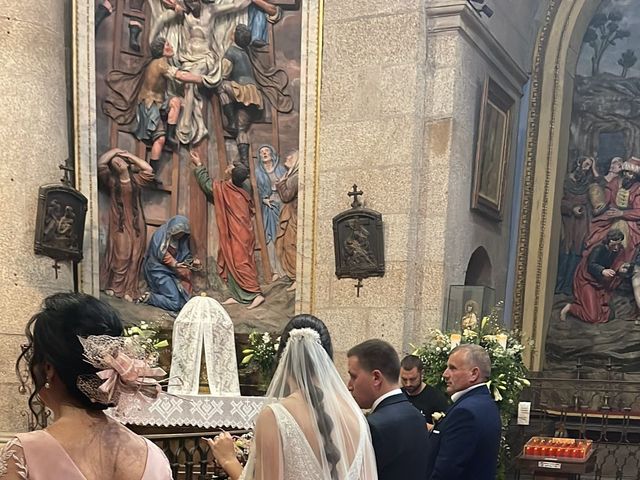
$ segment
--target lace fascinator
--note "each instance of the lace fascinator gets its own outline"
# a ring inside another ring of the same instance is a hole
[[[77,380],[77,387],[83,393],[94,403],[99,403],[107,405],[118,405],[122,395],[138,396],[150,400],[156,399],[161,392],[159,377],[164,377],[167,373],[161,368],[152,366],[148,355],[144,348],[138,341],[131,337],[114,337],[106,335],[98,335],[78,338],[84,350],[84,360],[99,370],[96,374],[86,375],[80,375]]]

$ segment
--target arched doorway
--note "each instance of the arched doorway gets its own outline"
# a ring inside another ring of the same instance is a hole
[[[474,251],[469,260],[465,276],[465,285],[478,286],[484,286],[493,288],[492,265],[488,254],[485,248],[481,246]]]

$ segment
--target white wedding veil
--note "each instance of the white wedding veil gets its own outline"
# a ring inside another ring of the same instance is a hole
[[[242,478],[260,480],[320,479],[325,480],[377,480],[375,456],[366,419],[347,389],[325,347],[331,352],[330,340],[325,326],[316,318],[309,315],[300,315],[292,320],[284,332],[281,341],[286,343],[276,370],[266,395],[279,400],[261,412],[256,427],[254,445]],[[300,325],[307,323],[316,328],[306,327],[289,329],[291,324],[295,325]]]

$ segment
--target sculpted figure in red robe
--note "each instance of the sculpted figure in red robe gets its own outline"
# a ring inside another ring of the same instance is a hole
[[[255,244],[255,235],[252,220],[255,211],[251,195],[241,187],[250,174],[244,165],[230,165],[224,173],[232,178],[225,180],[212,180],[196,152],[191,150],[192,163],[196,166],[194,173],[200,187],[210,201],[214,204],[217,224],[219,232],[219,244],[217,264],[219,276],[226,282],[231,294],[222,304],[242,303],[248,305],[247,309],[252,309],[263,303],[265,299],[258,282],[258,274],[254,256]]]

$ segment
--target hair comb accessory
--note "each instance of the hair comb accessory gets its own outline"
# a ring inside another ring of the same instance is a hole
[[[162,368],[151,366],[149,356],[142,345],[132,337],[113,337],[104,335],[84,337],[78,337],[84,349],[85,360],[99,370],[95,375],[81,375],[77,381],[77,386],[92,402],[108,404],[118,404],[122,394],[141,397],[152,400],[157,398],[162,391],[158,378],[167,375]]]

